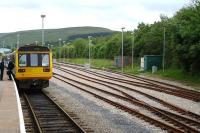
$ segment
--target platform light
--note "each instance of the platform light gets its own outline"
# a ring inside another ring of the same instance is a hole
[[[42,21],[42,46],[44,46],[44,18],[47,16],[45,15],[41,15]]]
[[[166,43],[165,34],[165,25],[163,28],[163,62],[162,60],[163,71],[164,73],[165,65],[165,47]]]
[[[121,54],[122,58],[121,56],[121,62],[122,72],[123,74],[123,66],[124,62],[123,57],[123,30],[126,28],[124,27],[120,28],[122,29],[122,48],[121,52],[122,56]]]
[[[88,36],[88,38],[89,44],[88,42],[89,48],[89,66],[91,63],[90,50],[91,41],[91,37],[93,36]]]
[[[59,41],[60,50],[59,54],[60,56],[59,57],[61,60],[61,43],[62,39],[60,38],[58,39]]]
[[[63,48],[64,52],[63,55],[64,53],[63,58],[63,62],[65,62],[65,58],[67,58],[65,56],[66,52],[65,51],[65,47]],[[63,41],[63,46],[65,46],[65,41]]]
[[[133,50],[134,46],[134,37],[135,33],[134,35],[134,29],[133,32],[131,34],[133,35],[132,46],[132,70],[133,68],[133,61],[134,59],[133,60],[134,56],[134,48]]]

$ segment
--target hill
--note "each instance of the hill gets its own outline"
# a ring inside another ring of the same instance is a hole
[[[1,37],[7,34],[8,33],[0,33],[0,37]]]
[[[45,43],[48,44],[52,44],[57,43],[59,38],[66,41],[66,42],[78,38],[86,38],[90,35],[95,37],[98,36],[103,36],[108,35],[113,33],[114,31],[105,28],[97,27],[70,27],[70,28],[52,29],[45,29]],[[5,42],[5,46],[7,46],[16,45],[17,41],[17,35],[19,34],[20,45],[28,44],[33,43],[36,41],[41,44],[41,33],[42,35],[41,29],[36,30],[22,31],[10,33],[1,33],[0,36],[0,42],[1,44],[4,40]]]

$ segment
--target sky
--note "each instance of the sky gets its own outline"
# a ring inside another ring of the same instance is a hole
[[[190,0],[0,0],[0,33],[14,32],[18,31],[27,30],[42,29],[42,23],[41,14],[45,14],[46,16],[44,19],[44,28],[47,29],[61,28],[83,26],[89,26],[102,27],[110,29],[119,31],[123,27],[125,27],[125,30],[132,30],[137,27],[138,23],[142,22],[151,24],[152,23],[160,20],[160,14],[164,14],[171,18],[179,9],[190,4]]]

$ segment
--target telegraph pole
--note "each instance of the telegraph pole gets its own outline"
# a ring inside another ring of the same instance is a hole
[[[126,28],[124,27],[120,28],[122,29],[122,48],[121,52],[122,52],[121,58],[121,62],[122,72],[123,74],[123,67],[124,63],[123,54],[123,30]]]
[[[42,21],[42,46],[44,46],[44,18],[47,16],[45,15],[41,15]]]
[[[133,66],[134,54],[134,48],[133,50],[134,46],[134,31],[131,33],[133,36],[132,49],[132,68],[133,70]]]
[[[17,50],[19,48],[19,44],[20,34],[17,34]]]
[[[88,39],[89,43],[88,42],[89,47],[89,65],[92,65],[90,64],[91,62],[90,51],[91,39],[92,36],[88,36],[89,41]]]
[[[164,28],[163,31],[164,29],[163,34],[163,63],[162,61],[163,65],[162,63],[163,67],[163,71],[164,73],[165,65],[165,47],[166,43],[165,32],[165,26]]]

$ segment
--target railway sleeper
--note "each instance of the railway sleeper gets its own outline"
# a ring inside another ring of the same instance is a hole
[[[49,132],[62,133],[77,133],[75,129],[66,129],[60,130],[62,129],[58,130],[60,129],[47,129],[44,131]]]
[[[44,128],[55,128],[59,129],[60,127],[60,129],[65,128],[73,128],[73,125],[59,124],[44,124],[46,125],[41,125],[42,130]]]
[[[57,124],[64,125],[62,124],[66,125],[69,125],[71,123],[67,122],[53,122],[41,121],[43,122],[39,122],[41,126],[50,125],[57,125],[55,124],[59,125]]]
[[[56,118],[63,116],[60,114],[46,114],[42,113],[44,114],[38,114],[36,115],[43,118],[54,117],[58,117]]]
[[[59,125],[55,125],[55,126],[50,125],[48,126],[47,124],[46,126],[42,126],[42,129],[45,130],[50,130],[55,129],[53,130],[57,130],[61,129],[59,130],[68,129],[76,129],[76,128],[72,126],[74,125],[62,125],[64,126]]]

